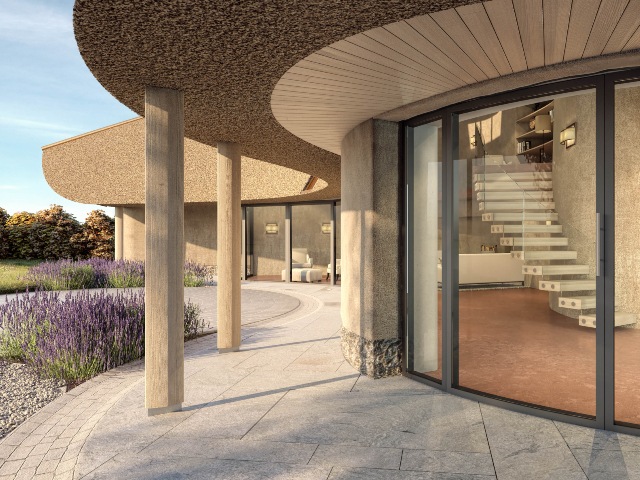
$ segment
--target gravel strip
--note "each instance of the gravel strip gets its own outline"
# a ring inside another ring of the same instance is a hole
[[[41,380],[29,366],[18,363],[9,363],[0,359],[0,440],[30,416],[63,393],[62,387],[64,383],[57,380]]]

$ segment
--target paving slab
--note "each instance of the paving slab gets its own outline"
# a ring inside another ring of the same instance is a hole
[[[59,397],[0,442],[0,480],[27,478],[88,479],[136,478],[235,479],[378,479],[393,480],[586,479],[640,479],[640,439],[527,416],[453,396],[404,377],[373,380],[357,373],[342,357],[340,345],[340,287],[273,283],[243,284],[243,296],[259,303],[274,293],[293,298],[279,315],[275,304],[266,308],[267,318],[243,326],[241,352],[219,355],[214,334],[185,343],[185,400],[182,411],[148,418],[144,404],[144,373],[142,360],[107,372]],[[201,292],[202,297],[211,297],[212,289]]]

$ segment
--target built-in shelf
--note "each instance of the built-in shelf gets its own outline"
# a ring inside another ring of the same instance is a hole
[[[554,102],[550,101],[545,105],[517,120],[516,124],[521,126],[517,129],[521,131],[526,128],[526,132],[516,136],[517,150],[529,146],[525,150],[518,152],[517,155],[525,157],[527,162],[551,162],[553,151],[553,132],[548,132],[544,133],[536,131],[535,127],[531,129],[531,122],[539,115],[553,116]],[[553,123],[551,123],[551,129],[553,129]]]
[[[527,132],[521,135],[516,137],[516,140],[519,141],[536,138],[543,138],[550,135],[549,133],[544,134],[542,133],[536,132],[535,129]]]
[[[547,114],[554,108],[554,102],[552,101],[546,105],[531,113],[517,120],[518,123],[528,123],[532,120],[537,116]]]
[[[552,155],[553,151],[553,140],[550,140],[542,144],[534,147],[533,147],[518,154],[519,155],[530,155],[539,154],[542,148],[547,156]]]

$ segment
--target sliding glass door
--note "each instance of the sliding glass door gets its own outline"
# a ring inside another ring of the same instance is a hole
[[[470,391],[544,408],[595,418],[596,412],[596,147],[596,93],[594,89],[557,95],[538,97],[461,114],[452,128],[457,130],[457,155],[454,159],[454,220],[457,224],[458,286],[458,379],[454,386]],[[560,139],[566,127],[580,123],[580,141],[569,147]]]
[[[611,397],[613,397],[614,411],[613,424],[640,427],[640,326],[640,245],[638,234],[640,230],[640,216],[638,210],[638,195],[640,191],[640,151],[635,144],[640,128],[638,113],[640,106],[640,83],[637,78],[625,78],[624,74],[618,77],[623,81],[613,86],[615,118],[614,130],[608,132],[614,158],[614,209],[615,259],[612,263],[614,278],[611,294],[613,301],[609,332],[613,331],[613,351],[610,357],[613,362],[613,377]]]
[[[549,84],[447,107],[406,122],[406,257],[407,372],[431,384],[466,397],[498,404],[515,410],[585,425],[632,433],[640,432],[640,242],[640,219],[636,209],[640,180],[640,154],[634,143],[640,126],[640,71],[629,71]]]
[[[407,189],[408,240],[407,247],[411,260],[408,271],[408,323],[407,347],[408,369],[437,382],[442,382],[442,262],[442,121],[438,120],[417,127],[409,132],[410,149],[407,165]]]

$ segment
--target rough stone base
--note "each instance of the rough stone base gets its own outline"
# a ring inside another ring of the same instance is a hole
[[[348,362],[361,373],[374,378],[381,378],[401,374],[401,340],[397,338],[392,339],[374,340],[368,340],[344,328],[341,329],[341,343],[343,355]]]

